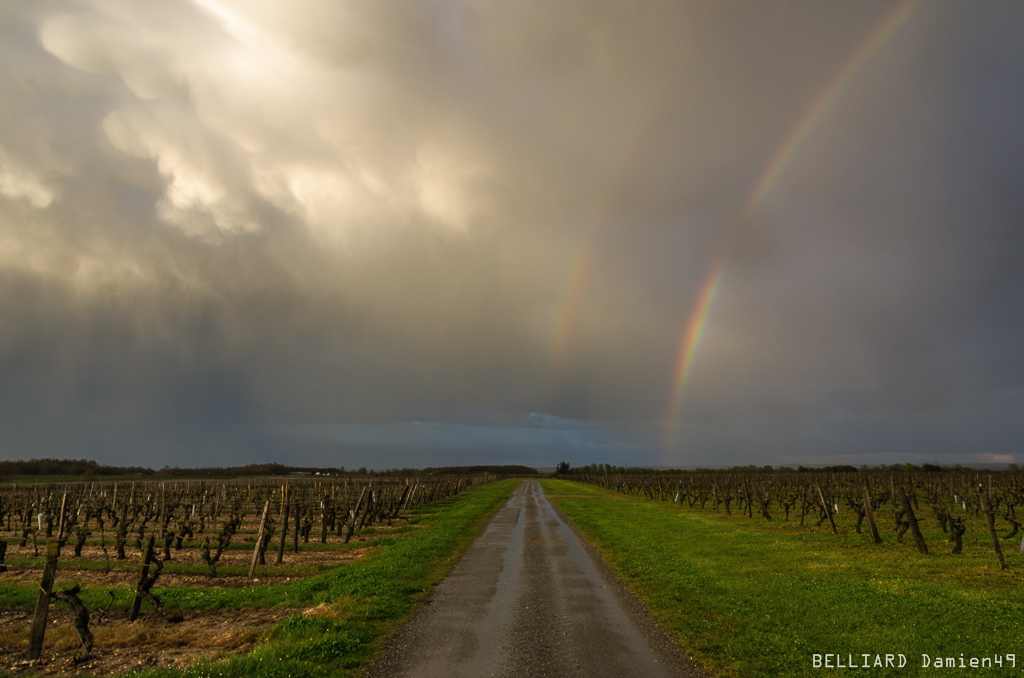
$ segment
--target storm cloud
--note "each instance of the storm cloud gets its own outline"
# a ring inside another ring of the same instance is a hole
[[[0,14],[0,458],[67,456],[158,467],[259,462],[384,467],[476,462],[704,465],[1020,461],[1024,429],[1024,129],[1024,49],[1020,3],[969,3],[505,2],[270,3],[207,0],[132,4],[56,1],[5,4]]]

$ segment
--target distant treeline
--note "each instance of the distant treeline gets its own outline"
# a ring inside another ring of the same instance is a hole
[[[33,459],[28,461],[0,461],[0,476],[39,476],[62,475],[91,475],[95,476],[132,475],[149,476],[155,474],[152,469],[134,466],[130,467],[122,467],[101,465],[92,460],[42,459]]]
[[[902,464],[855,467],[851,465],[833,465],[818,467],[797,466],[796,468],[785,466],[774,467],[770,465],[756,466],[758,465],[735,466],[728,468],[698,468],[690,470],[700,473],[803,473],[821,472],[844,473],[863,471],[868,472],[882,471],[891,472],[950,472],[959,471],[970,467],[964,467],[959,464],[952,466],[942,466],[928,463],[917,465],[908,463]],[[590,464],[574,468],[564,461],[556,467],[556,474],[609,474],[613,473],[646,474],[662,474],[679,473],[681,469],[624,467],[607,464]],[[1017,464],[1008,464],[1009,470],[1017,470]]]
[[[0,461],[0,477],[23,476],[85,476],[89,477],[110,476],[179,477],[217,477],[303,475],[338,475],[345,474],[364,475],[370,473],[366,468],[348,471],[343,467],[296,467],[275,463],[268,463],[226,467],[183,468],[166,466],[159,470],[136,466],[114,466],[102,465],[93,460],[33,459],[28,461]],[[390,469],[378,473],[384,475],[466,475],[492,474],[499,475],[538,475],[536,469],[523,466],[497,465],[478,465],[471,466],[431,467],[424,469]]]
[[[214,477],[247,475],[285,475],[298,472],[303,473],[314,473],[323,469],[296,468],[274,463],[257,464],[229,467],[184,468],[166,466],[159,470],[138,466],[120,466],[102,465],[93,460],[47,459],[34,459],[27,461],[0,461],[0,476],[102,476],[185,477]],[[338,469],[329,469],[338,474]]]
[[[428,467],[424,469],[390,469],[381,473],[392,475],[474,475],[487,474],[512,476],[533,475],[539,475],[538,471],[534,468],[518,465],[473,465],[469,466]]]

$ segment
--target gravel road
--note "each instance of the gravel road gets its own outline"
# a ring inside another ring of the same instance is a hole
[[[545,497],[538,482],[525,481],[502,508],[367,675],[373,677],[474,677],[605,676],[616,677],[707,676],[665,634],[599,559],[588,544]]]

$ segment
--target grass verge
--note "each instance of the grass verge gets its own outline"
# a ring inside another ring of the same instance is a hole
[[[202,662],[186,670],[156,669],[133,674],[147,678],[208,677],[238,678],[288,676],[295,678],[329,676],[355,676],[400,626],[418,601],[446,574],[517,485],[519,480],[507,480],[475,488],[424,509],[431,511],[415,518],[423,527],[399,538],[388,538],[374,541],[374,553],[364,560],[335,567],[327,574],[288,584],[237,589],[164,589],[159,592],[169,608],[197,610],[236,607],[318,607],[315,612],[290,616],[274,628],[264,642],[249,653],[218,662]]]
[[[993,556],[923,556],[910,544],[872,545],[868,536],[801,529],[786,521],[758,521],[680,507],[676,504],[614,494],[590,486],[559,480],[542,480],[545,492],[572,520],[663,625],[697,659],[721,676],[756,677],[772,675],[825,677],[842,675],[899,676],[932,675],[941,661],[940,674],[1019,675],[1024,667],[1024,593],[1024,566],[1018,554],[1007,554],[1012,569],[1000,572]],[[893,667],[886,667],[886,655],[892,655]],[[971,669],[971,659],[978,659],[978,668]],[[828,668],[838,663],[851,668]]]

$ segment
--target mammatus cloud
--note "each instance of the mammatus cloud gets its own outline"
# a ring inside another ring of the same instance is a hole
[[[0,9],[0,416],[6,456],[88,456],[118,462],[147,455],[153,466],[261,458],[372,466],[431,465],[488,454],[505,461],[697,464],[1015,458],[1022,436],[1024,346],[1021,203],[1013,178],[1022,176],[1020,45],[1012,30],[1022,10],[1010,2],[986,11],[921,2],[775,6],[650,2],[624,9],[609,3],[391,3],[366,6],[204,1],[155,4],[41,3]]]

